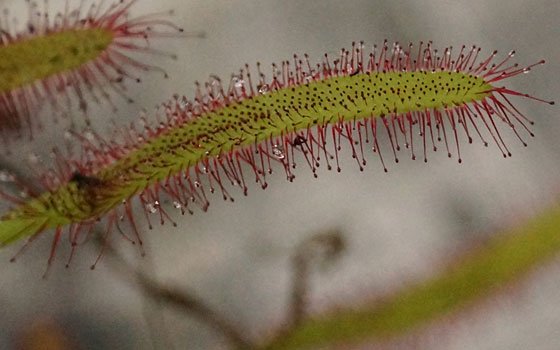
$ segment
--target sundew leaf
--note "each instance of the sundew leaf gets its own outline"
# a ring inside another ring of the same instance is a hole
[[[327,55],[320,64],[312,67],[307,56],[273,66],[271,78],[266,79],[258,64],[256,77],[246,68],[232,78],[227,89],[216,76],[198,89],[194,101],[177,96],[162,105],[156,116],[160,122],[153,126],[147,121],[139,132],[133,125],[106,140],[94,132],[75,135],[75,143],[82,146],[78,158],[66,157],[56,152],[57,171],[39,177],[47,191],[30,200],[15,203],[15,208],[2,216],[5,229],[25,227],[17,221],[35,220],[44,224],[40,229],[66,229],[74,246],[80,235],[88,233],[95,222],[107,218],[107,234],[125,220],[141,244],[131,202],[138,197],[151,229],[151,216],[157,214],[162,225],[166,220],[176,225],[161,203],[163,198],[169,199],[180,213],[192,212],[191,205],[198,205],[205,211],[208,207],[207,192],[220,191],[224,200],[234,200],[227,187],[233,185],[248,193],[248,180],[255,181],[265,188],[274,162],[282,166],[288,180],[293,181],[296,153],[301,155],[315,176],[321,163],[340,171],[339,152],[343,144],[350,148],[360,170],[365,169],[367,148],[377,154],[386,171],[379,134],[388,134],[390,155],[397,161],[401,147],[409,150],[414,160],[418,151],[427,162],[427,150],[442,144],[450,158],[454,152],[461,163],[460,143],[478,138],[487,146],[489,137],[505,158],[511,155],[500,134],[500,128],[508,128],[524,143],[521,134],[532,134],[526,125],[532,123],[513,105],[508,96],[514,95],[544,101],[497,85],[507,78],[526,72],[543,61],[523,68],[509,62],[514,52],[494,64],[496,50],[486,60],[479,59],[480,48],[463,48],[454,56],[450,47],[439,56],[431,43],[403,48],[396,44],[390,50],[386,41],[379,51],[365,52],[361,42],[342,52],[340,58],[330,61]],[[3,244],[38,234],[35,224],[28,229],[16,232],[2,232]],[[414,143],[422,143],[419,152]]]

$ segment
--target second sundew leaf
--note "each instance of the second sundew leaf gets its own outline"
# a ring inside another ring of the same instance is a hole
[[[133,55],[138,53],[173,57],[177,56],[153,48],[149,42],[152,38],[185,36],[184,31],[168,20],[164,13],[149,14],[137,17],[130,16],[131,9],[139,0],[124,0],[108,5],[94,0],[72,5],[67,0],[64,12],[54,14],[49,12],[49,7],[46,3],[43,11],[35,1],[27,1],[29,15],[23,30],[11,25],[9,21],[0,22],[0,139],[5,145],[0,151],[11,151],[8,140],[15,135],[23,135],[26,131],[30,136],[41,124],[37,115],[46,105],[50,105],[52,115],[65,115],[72,103],[73,95],[77,98],[81,111],[87,111],[90,99],[97,102],[106,102],[116,109],[112,99],[113,94],[122,96],[129,102],[134,101],[127,95],[126,80],[141,82],[139,71],[160,71],[167,77],[167,73],[161,68],[139,60]],[[6,20],[9,15],[6,9]]]
[[[169,197],[180,213],[191,212],[190,206],[194,203],[206,210],[208,203],[205,187],[211,192],[220,191],[225,199],[233,199],[226,188],[227,183],[240,187],[247,194],[246,179],[253,178],[265,189],[272,162],[281,163],[289,180],[294,179],[295,153],[300,153],[315,175],[320,162],[325,162],[329,170],[334,164],[339,172],[339,151],[344,143],[349,147],[361,171],[366,163],[365,146],[377,153],[386,171],[378,135],[383,132],[388,135],[389,148],[395,160],[402,145],[409,149],[415,159],[415,143],[421,142],[424,161],[428,150],[442,142],[450,158],[454,147],[460,162],[460,131],[469,143],[477,136],[487,145],[486,136],[491,138],[505,157],[511,154],[500,136],[498,124],[506,125],[521,139],[517,126],[531,134],[526,127],[527,120],[509,100],[507,95],[519,95],[543,101],[496,85],[499,81],[527,71],[534,65],[522,68],[508,62],[513,52],[500,62],[492,64],[496,51],[486,60],[478,61],[479,48],[462,49],[455,57],[448,47],[440,57],[431,45],[421,44],[414,58],[411,45],[406,49],[396,45],[390,50],[385,42],[379,53],[374,50],[365,60],[363,45],[353,45],[352,50],[343,51],[340,58],[330,62],[327,57],[313,69],[307,57],[303,61],[294,56],[293,69],[286,60],[280,67],[273,65],[272,78],[267,81],[259,66],[255,85],[248,68],[232,78],[227,90],[216,77],[199,88],[193,101],[178,96],[163,105],[157,115],[159,122],[154,128],[147,123],[142,131],[131,128],[121,134],[119,139],[105,140],[94,133],[76,136],[83,146],[79,160],[57,156],[58,175],[45,175],[41,179],[48,191],[27,202],[17,202],[15,208],[4,215],[0,224],[0,242],[6,244],[38,233],[45,229],[57,228],[53,252],[62,228],[67,226],[71,241],[77,241],[81,231],[88,232],[97,220],[107,215],[108,229],[125,216],[138,237],[131,201],[137,194],[147,218],[158,212],[161,223],[172,218],[161,205],[161,196]],[[43,226],[12,224],[23,219],[41,222]],[[252,176],[248,177],[247,169],[252,169]]]
[[[114,40],[113,34],[110,30],[103,28],[91,28],[87,29],[75,29],[15,42],[9,45],[0,46],[0,94],[13,90],[60,73],[73,70],[98,57]]]

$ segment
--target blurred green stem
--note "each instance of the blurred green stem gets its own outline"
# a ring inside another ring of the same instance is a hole
[[[201,299],[186,291],[182,288],[161,284],[141,271],[132,267],[123,259],[119,255],[112,247],[109,243],[103,240],[103,233],[96,234],[99,245],[105,245],[105,252],[116,260],[115,268],[129,279],[131,271],[132,272],[141,291],[148,297],[159,303],[165,303],[175,307],[175,310],[181,311],[192,316],[215,330],[229,341],[236,349],[243,350],[256,349],[249,340],[245,338],[242,331],[237,329],[234,325],[212,309]]]
[[[328,316],[304,320],[288,333],[284,334],[261,347],[266,350],[299,349],[315,349],[323,346],[381,340],[400,335],[428,322],[457,311],[481,298],[514,282],[548,261],[560,251],[560,206],[558,202],[527,222],[498,234],[492,239],[463,256],[435,277],[389,296],[384,300],[357,310],[342,310]]]

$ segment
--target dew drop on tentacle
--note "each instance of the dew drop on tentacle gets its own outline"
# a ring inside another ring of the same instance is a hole
[[[283,160],[286,157],[283,146],[274,144],[272,149],[272,153],[275,158],[279,160]]]
[[[157,210],[156,203],[147,203],[145,207],[148,212],[148,213],[153,214],[157,213]]]
[[[269,88],[268,84],[264,84],[260,86],[259,85],[258,90],[259,94],[263,95],[268,93],[270,88]]]

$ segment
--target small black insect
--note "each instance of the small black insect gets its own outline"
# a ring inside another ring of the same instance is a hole
[[[79,189],[81,189],[87,187],[96,186],[101,184],[102,182],[103,181],[94,177],[84,175],[77,171],[75,172],[74,172],[70,180],[70,182],[75,182],[77,185]]]
[[[293,141],[293,143],[292,141],[293,146],[299,146],[303,145],[307,141],[304,137],[297,135]]]

